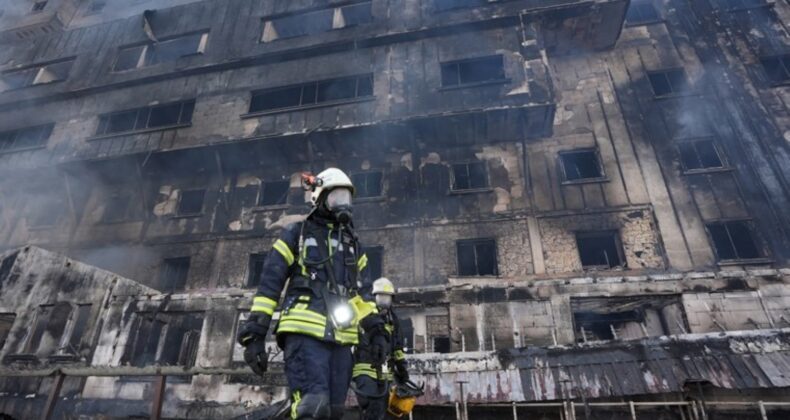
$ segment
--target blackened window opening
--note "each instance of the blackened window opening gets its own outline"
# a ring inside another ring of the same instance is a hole
[[[383,175],[381,171],[374,171],[372,172],[368,172],[353,174],[352,177],[352,182],[355,188],[355,198],[363,198],[380,197],[382,194],[382,181]]]
[[[318,34],[332,30],[360,25],[371,22],[373,18],[371,11],[371,1],[337,7],[295,14],[264,21],[264,27],[261,42],[271,42],[276,40]]]
[[[432,339],[433,351],[437,353],[450,353],[451,349],[451,342],[450,337],[444,336],[433,336]]]
[[[713,168],[723,168],[723,162],[713,141],[711,140],[699,140],[680,143],[678,146],[684,171],[692,171]]]
[[[198,215],[203,212],[203,208],[206,190],[202,189],[197,190],[191,190],[181,191],[180,198],[178,203],[177,212],[178,216]]]
[[[656,97],[666,96],[683,93],[689,91],[689,85],[684,72],[681,68],[648,73],[648,77],[653,90]]]
[[[763,256],[756,244],[753,234],[748,222],[744,221],[729,221],[725,222],[717,222],[707,224],[717,255],[720,260],[739,260],[759,258]]]
[[[258,203],[259,206],[266,206],[283,205],[287,204],[290,190],[290,181],[286,180],[282,181],[271,181],[262,183]]]
[[[452,164],[453,178],[452,190],[470,190],[488,188],[488,180],[486,162],[482,161],[476,162]]]
[[[300,85],[282,87],[253,92],[249,111],[250,113],[292,108],[307,107],[327,103],[340,103],[354,99],[371,97],[373,93],[373,74],[362,75],[312,82]]]
[[[602,232],[591,232],[577,233],[576,236],[577,245],[582,266],[585,269],[611,268],[624,266],[624,262],[621,249],[618,233],[615,231],[604,231]]]
[[[495,239],[475,239],[473,240],[463,240],[457,242],[458,276],[479,276],[498,275],[496,244]]]
[[[149,43],[121,48],[118,52],[115,63],[113,67],[113,71],[123,71],[161,63],[175,61],[182,57],[199,54],[203,53],[208,37],[208,33],[194,33],[163,40],[157,43]]]
[[[638,25],[660,21],[660,16],[651,0],[636,0],[630,4],[627,12],[626,21],[628,25]]]
[[[442,86],[446,87],[457,86],[480,83],[492,81],[501,81],[505,80],[503,58],[500,54],[495,56],[491,56],[452,62],[442,63],[441,68]]]
[[[39,2],[34,2],[32,9],[33,12],[40,12],[44,10],[48,2],[49,1],[37,1]]]
[[[618,339],[635,339],[683,333],[688,330],[684,312],[679,295],[651,295],[647,296],[599,297],[571,297],[571,303],[576,341],[581,342]]]
[[[0,350],[2,350],[6,342],[12,327],[15,321],[16,314],[12,313],[4,313],[0,315]]]
[[[62,81],[67,79],[71,70],[74,60],[73,58],[44,64],[40,64],[33,67],[5,72],[0,75],[0,89],[5,90],[18,89],[33,85],[37,85]]]
[[[132,328],[127,346],[124,353],[124,362],[141,367],[154,364],[163,365],[175,365],[185,367],[192,367],[195,363],[199,340],[203,322],[203,313],[138,313]]]
[[[565,181],[574,181],[595,179],[599,179],[603,178],[603,173],[597,154],[595,150],[582,150],[580,151],[560,152],[560,159],[562,166]]]
[[[189,100],[178,102],[134,109],[105,114],[100,116],[96,135],[104,135],[118,133],[130,132],[182,125],[191,123],[194,109],[195,100]]]
[[[761,58],[761,62],[769,81],[776,83],[785,83],[790,81],[790,54],[789,54],[779,56],[767,57]]]
[[[379,246],[372,247],[367,247],[362,250],[368,259],[367,266],[368,275],[371,280],[375,280],[382,277],[383,271],[383,247]]]
[[[254,253],[249,255],[248,271],[247,288],[256,288],[260,285],[260,280],[267,255],[266,253]]]
[[[0,133],[0,153],[40,148],[46,146],[47,141],[51,135],[54,124],[45,124],[37,126],[1,132]]]
[[[66,329],[73,309],[71,304],[65,302],[61,302],[54,305],[47,305],[41,306],[37,312],[34,327],[23,351],[25,353],[33,353],[40,357],[45,357],[53,354],[59,350],[65,334],[67,333]]]
[[[411,318],[399,318],[399,332],[402,339],[402,344],[405,349],[405,353],[410,354],[414,354],[414,330],[413,323]]]
[[[187,282],[190,265],[190,257],[164,258],[160,271],[159,280],[160,288],[165,292],[171,292],[183,290],[185,287]]]

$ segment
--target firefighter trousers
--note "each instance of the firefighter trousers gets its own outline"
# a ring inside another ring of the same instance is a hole
[[[360,410],[362,414],[361,418],[365,420],[380,420],[388,418],[387,413],[388,399],[389,395],[385,388],[387,384],[382,380],[378,380],[366,375],[360,375],[353,378],[357,391],[357,398]]]
[[[351,347],[325,342],[302,334],[287,334],[284,343],[285,374],[291,393],[292,402],[291,419],[339,419],[343,417],[345,402],[350,383],[353,365]]]

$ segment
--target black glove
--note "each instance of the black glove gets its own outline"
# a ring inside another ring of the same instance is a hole
[[[244,324],[240,328],[237,336],[237,340],[239,344],[246,347],[250,343],[255,340],[259,340],[264,341],[266,337],[271,321],[271,317],[262,313],[252,313]]]
[[[244,355],[244,360],[252,369],[255,373],[262,376],[267,371],[268,357],[268,353],[265,346],[265,341],[260,339],[255,339],[245,346]]]
[[[382,366],[386,361],[388,354],[389,344],[389,340],[385,334],[376,334],[371,337],[371,343],[370,347],[372,362],[371,364],[374,366]]]
[[[404,383],[409,381],[409,376],[407,368],[407,364],[405,360],[399,360],[394,362],[394,376],[398,383]]]

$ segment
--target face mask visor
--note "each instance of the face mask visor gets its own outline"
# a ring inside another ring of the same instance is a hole
[[[384,294],[378,294],[376,295],[375,296],[375,300],[378,307],[384,309],[390,308],[392,304],[392,295]]]
[[[346,208],[350,208],[352,203],[352,194],[350,189],[344,188],[336,188],[329,192],[327,196],[326,205],[329,210],[334,210]]]

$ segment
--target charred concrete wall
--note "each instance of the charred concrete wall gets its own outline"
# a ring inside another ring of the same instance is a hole
[[[655,16],[626,15],[627,1],[498,1],[443,11],[441,1],[401,0],[363,2],[221,0],[91,6],[81,5],[57,30],[41,32],[37,15],[0,27],[9,34],[28,23],[36,32],[0,43],[0,76],[12,78],[31,71],[27,85],[0,91],[0,247],[8,250],[34,243],[174,295],[112,303],[93,362],[115,366],[133,363],[135,333],[146,323],[169,322],[152,312],[201,313],[200,343],[181,342],[199,365],[232,366],[232,331],[254,288],[255,260],[266,253],[282,227],[301,218],[308,211],[298,174],[337,165],[365,183],[367,195],[355,203],[356,222],[363,245],[380,254],[380,271],[404,290],[399,296],[414,352],[474,351],[788,326],[788,263],[790,255],[786,81],[773,65],[788,52],[784,26],[790,9],[780,2],[731,11],[717,0],[631,1],[631,7],[651,7]],[[302,85],[355,76],[356,95],[345,100],[277,108],[256,108],[256,96],[275,88]],[[181,413],[177,401],[197,401],[217,391],[224,405],[256,400],[254,387],[195,376],[169,393],[173,413]],[[151,391],[151,383],[92,378],[84,385],[95,400],[144,399]],[[112,131],[109,114],[129,110],[149,116],[175,102],[182,116],[165,125]],[[146,51],[183,36],[197,36],[192,52],[153,64]],[[485,80],[462,84],[462,64],[481,57],[494,57]],[[27,127],[52,127],[46,139],[14,146]],[[283,35],[314,24],[315,16],[332,16],[303,37]],[[69,62],[65,78],[51,82],[47,68]],[[188,337],[195,336],[194,318],[172,321]],[[347,23],[346,6],[364,11],[359,25]],[[144,50],[131,67],[121,67],[123,53]],[[469,251],[480,257],[473,266],[464,265]],[[370,74],[369,94],[360,87]]]

